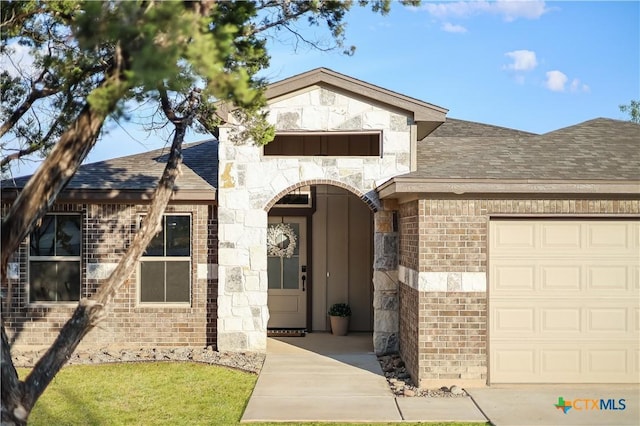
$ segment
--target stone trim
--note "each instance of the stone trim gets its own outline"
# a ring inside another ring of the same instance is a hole
[[[413,269],[400,265],[399,268],[399,277],[400,281],[414,289],[423,292],[486,292],[487,286],[487,278],[485,272],[419,272]]]
[[[310,180],[305,180],[292,185],[282,190],[274,196],[270,202],[263,209],[268,212],[271,208],[275,206],[276,202],[284,196],[301,187],[316,185],[330,185],[342,188],[347,190],[359,197],[370,209],[371,211],[376,212],[380,207],[380,200],[375,196],[375,191],[372,191],[366,194],[354,187],[345,183],[339,181],[328,179],[314,179]]]

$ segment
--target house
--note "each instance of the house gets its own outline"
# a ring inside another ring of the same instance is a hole
[[[265,352],[268,328],[329,331],[326,311],[333,302],[349,302],[352,308],[351,331],[371,331],[376,353],[400,352],[415,382],[430,387],[456,382],[468,386],[501,383],[637,383],[640,372],[640,125],[609,119],[596,119],[541,135],[445,117],[448,110],[321,67],[270,85],[267,91],[269,119],[278,132],[274,141],[265,147],[234,141],[234,126],[221,127],[218,139],[185,146],[183,172],[164,218],[163,230],[152,242],[134,275],[113,301],[109,318],[86,337],[82,345],[212,345],[220,350]],[[82,166],[36,232],[24,242],[11,263],[4,314],[11,338],[16,344],[49,345],[81,296],[88,297],[111,271],[126,248],[147,208],[151,189],[164,166],[167,154],[161,150]],[[2,200],[5,208],[27,180],[3,181]]]

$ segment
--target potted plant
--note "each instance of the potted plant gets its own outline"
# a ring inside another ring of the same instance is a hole
[[[351,309],[348,303],[337,303],[332,305],[328,311],[330,318],[332,334],[340,336],[346,335],[348,331],[349,322],[349,318],[351,315]]]

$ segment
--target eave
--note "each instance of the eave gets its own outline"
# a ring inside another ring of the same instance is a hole
[[[392,178],[377,188],[380,199],[395,198],[401,200],[416,199],[423,195],[432,194],[455,196],[466,196],[470,194],[516,195],[543,196],[565,196],[569,195],[594,196],[611,196],[640,199],[640,181],[590,180],[537,180],[533,179],[511,180],[469,179],[444,179],[402,178]]]

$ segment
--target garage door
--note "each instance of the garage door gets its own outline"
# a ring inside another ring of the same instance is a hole
[[[489,369],[490,383],[638,383],[640,374],[640,220],[523,220],[507,219],[490,221],[489,284]]]

